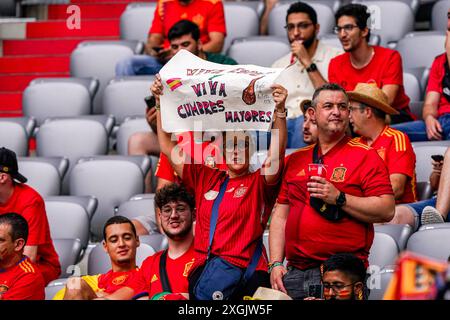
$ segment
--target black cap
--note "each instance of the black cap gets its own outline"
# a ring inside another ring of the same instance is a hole
[[[27,178],[26,178],[18,172],[18,165],[17,158],[15,152],[4,147],[0,147],[0,172],[6,173],[8,174],[14,179],[22,183],[23,183],[27,182]]]

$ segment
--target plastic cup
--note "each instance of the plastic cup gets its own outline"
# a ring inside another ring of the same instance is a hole
[[[314,176],[318,176],[324,178],[326,178],[327,173],[326,166],[327,165],[315,163],[312,163],[308,165],[308,172],[309,180],[311,180],[311,177]]]

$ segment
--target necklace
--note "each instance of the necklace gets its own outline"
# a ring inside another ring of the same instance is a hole
[[[375,52],[375,51],[372,46],[371,48],[372,52],[370,57],[369,59],[364,65],[360,66],[356,66],[352,60],[351,55],[350,57],[350,61],[352,65],[355,69],[361,69],[367,66],[372,60],[374,56]]]

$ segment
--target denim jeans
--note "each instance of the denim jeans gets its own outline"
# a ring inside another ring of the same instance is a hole
[[[435,208],[437,199],[438,198],[434,197],[433,198],[420,201],[412,203],[404,204],[403,205],[408,207],[413,211],[415,218],[415,230],[413,231],[417,231],[421,226],[421,217],[423,209],[427,206],[431,206]],[[446,221],[444,222],[450,222],[450,211],[447,215]]]
[[[290,266],[287,273],[283,277],[283,284],[289,296],[296,300],[301,300],[307,297],[312,295],[316,295],[320,294],[321,284],[321,275],[319,267],[305,270],[301,270],[294,267]]]
[[[154,75],[158,73],[163,66],[156,58],[148,55],[135,55],[128,58],[123,59],[117,63],[115,71],[116,71],[116,76],[122,76],[145,75]]]
[[[426,130],[425,122],[421,120],[416,121],[408,122],[395,125],[392,125],[392,127],[403,132],[408,135],[411,142],[418,141],[428,141]],[[442,140],[450,140],[450,114],[444,114],[437,119],[441,125],[443,131],[442,134]]]

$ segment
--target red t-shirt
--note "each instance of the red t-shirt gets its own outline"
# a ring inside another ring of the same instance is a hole
[[[27,257],[25,256],[19,263],[14,266],[7,269],[0,269],[0,300],[44,300],[45,296],[45,287],[44,280],[41,273],[34,263]]]
[[[98,281],[98,288],[102,291],[108,294],[112,294],[119,289],[124,287],[128,287],[134,290],[134,294],[139,293],[145,290],[145,284],[142,280],[140,276],[140,270],[141,269],[137,268],[132,270],[123,272],[114,272],[111,270],[106,273],[99,276]]]
[[[220,205],[217,223],[211,250],[212,255],[218,255],[232,264],[244,268],[248,266],[256,248],[257,243],[264,231],[278,192],[279,184],[268,185],[259,170],[241,177],[229,179],[228,185]],[[218,194],[221,184],[225,179],[227,174],[225,172],[202,165],[185,164],[183,170],[183,183],[195,196],[197,208],[194,245],[196,250],[194,269],[205,263],[209,242],[210,221],[214,200]],[[256,270],[267,270],[267,257],[264,249],[263,254],[257,266]]]
[[[415,170],[416,156],[407,135],[400,131],[386,126],[384,129],[371,146],[384,161],[388,169],[389,174],[405,174],[408,178],[405,187],[404,193],[401,199],[396,200],[396,204],[416,202],[416,183]],[[367,145],[367,139],[362,137],[354,139],[356,141]]]
[[[0,214],[11,212],[17,213],[23,216],[28,222],[29,234],[26,245],[38,247],[37,252],[36,263],[42,274],[46,284],[53,280],[58,278],[61,273],[61,268],[58,255],[55,250],[53,244],[50,234],[50,230],[43,199],[33,188],[25,184],[15,184],[13,193],[10,199],[4,204],[0,204]]]
[[[442,116],[444,114],[450,113],[450,103],[443,94],[442,81],[445,74],[445,68],[444,64],[446,63],[446,54],[438,55],[433,62],[430,72],[429,77],[428,84],[426,92],[436,92],[440,94],[440,98],[438,106],[438,116]]]
[[[334,58],[330,62],[328,72],[328,78],[330,83],[336,83],[343,87],[346,91],[350,91],[354,89],[358,83],[368,83],[375,82],[379,88],[391,84],[400,86],[399,90],[391,106],[400,111],[403,109],[416,120],[416,118],[411,113],[409,107],[410,98],[405,93],[403,82],[403,77],[402,60],[400,55],[397,51],[378,46],[373,46],[375,53],[370,63],[362,69],[356,69],[352,66],[350,58],[350,53],[346,52]]]
[[[194,132],[186,132],[178,136],[178,146],[187,154],[186,160],[190,160],[193,164],[207,164],[208,160],[213,159],[217,167],[222,170],[226,170],[227,168],[220,149],[216,143],[211,143],[208,141],[200,143],[194,143]],[[157,166],[155,174],[158,177],[173,182],[180,182],[167,157],[162,153],[160,153],[160,157]]]
[[[200,30],[200,39],[203,44],[210,42],[209,33],[212,32],[220,32],[226,35],[225,17],[223,4],[221,0],[194,0],[187,5],[183,5],[177,0],[159,0],[154,14],[154,18],[150,29],[150,33],[162,34],[164,37],[164,47],[169,47],[168,33],[171,27],[180,20],[189,20],[197,24]]]
[[[308,174],[308,164],[312,163],[314,144],[298,150],[287,157],[283,180],[278,199],[279,204],[289,204],[289,214],[286,222],[285,237],[285,250],[288,263],[300,269],[306,269],[318,266],[332,255],[341,252],[353,253],[368,265],[368,255],[373,241],[374,231],[372,224],[361,222],[347,215],[337,222],[327,220],[314,210],[310,205],[310,196],[307,190]],[[334,184],[339,190],[351,195],[362,197],[378,196],[386,194],[393,194],[386,166],[381,159],[373,149],[345,137],[323,156],[323,162],[327,167],[326,179]]]
[[[187,278],[190,270],[194,262],[194,246],[192,245],[183,255],[175,259],[171,259],[169,255],[167,255],[166,264],[166,271],[171,289],[173,293],[188,293],[188,282]],[[161,254],[165,251],[160,251],[144,260],[141,267],[141,275],[144,279],[145,287],[144,291],[148,291],[150,298],[159,293],[164,292],[160,279],[160,271],[159,267]]]

